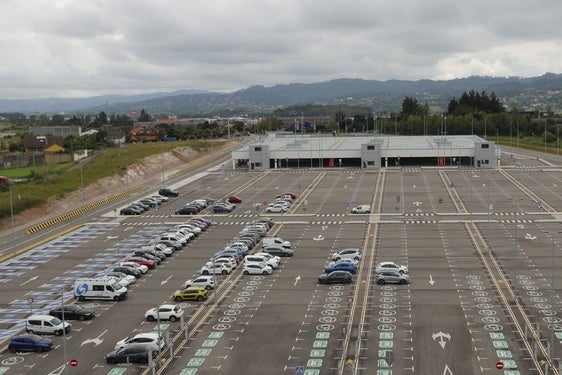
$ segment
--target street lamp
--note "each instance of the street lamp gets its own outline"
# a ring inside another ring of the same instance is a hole
[[[60,293],[61,297],[61,312],[63,343],[63,356],[64,364],[63,368],[64,374],[68,373],[67,369],[68,359],[67,352],[66,331],[65,323],[64,304],[64,288],[62,288]]]
[[[11,223],[12,231],[14,231],[15,222],[14,221],[14,215],[13,204],[12,187],[12,183],[9,181],[8,180],[9,190],[10,205],[11,217]]]
[[[552,245],[552,251],[551,258],[552,256],[551,265],[551,286],[552,300],[553,306],[556,297],[554,283],[555,265],[554,267],[555,241],[555,235],[562,233],[562,231],[542,231],[551,239]],[[554,333],[555,327],[554,329],[554,324],[551,324],[551,328],[550,351],[550,355],[551,361],[554,357]]]

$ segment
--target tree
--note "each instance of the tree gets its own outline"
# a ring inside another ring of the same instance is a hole
[[[417,99],[406,96],[402,103],[402,109],[400,114],[403,119],[407,119],[408,116],[420,116],[425,114],[428,109],[427,105],[423,106],[418,103]]]
[[[146,109],[141,109],[141,113],[138,118],[138,122],[149,122],[153,121],[152,118],[153,117],[144,110]]]

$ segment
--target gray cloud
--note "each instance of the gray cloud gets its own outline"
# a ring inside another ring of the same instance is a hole
[[[557,23],[562,7],[560,1],[540,0],[531,3],[502,0],[490,1],[453,2],[449,0],[412,0],[407,2],[319,0],[227,0],[205,1],[163,0],[5,0],[0,3],[0,98],[83,96],[119,93],[125,94],[189,88],[219,91],[230,91],[256,84],[270,85],[299,82],[307,83],[339,78],[390,79],[447,79],[471,75],[534,76],[549,72],[561,73],[562,32]]]

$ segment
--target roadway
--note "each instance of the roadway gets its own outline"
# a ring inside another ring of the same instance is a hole
[[[561,168],[529,158],[507,155],[501,170],[478,170],[471,168],[388,168],[376,173],[350,169],[283,170],[256,173],[211,168],[194,179],[167,181],[181,192],[181,196],[139,217],[118,217],[113,212],[123,201],[25,238],[26,252],[0,264],[0,336],[4,341],[16,331],[28,314],[57,305],[74,301],[67,285],[78,275],[100,273],[124,255],[185,218],[172,215],[173,211],[192,199],[207,196],[217,199],[237,194],[244,200],[231,215],[207,215],[215,224],[205,233],[141,278],[133,287],[127,300],[120,302],[89,302],[99,315],[90,322],[75,322],[67,338],[55,337],[56,350],[42,354],[0,353],[0,374],[63,374],[65,340],[67,359],[77,359],[77,368],[67,368],[69,374],[151,374],[146,366],[107,365],[103,359],[118,340],[133,333],[154,330],[155,324],[143,320],[145,310],[162,303],[171,303],[171,294],[245,225],[261,215],[273,217],[276,224],[270,231],[291,242],[296,253],[269,276],[242,276],[238,271],[219,279],[218,289],[206,303],[183,303],[184,321],[162,326],[173,341],[174,359],[167,353],[154,372],[170,374],[228,374],[232,373],[319,374],[457,374],[498,373],[496,363],[503,362],[505,375],[559,373],[555,368],[562,353],[562,324],[558,312],[562,282],[555,271],[562,261],[560,249]],[[316,278],[328,261],[329,254],[345,247],[358,247],[364,252],[359,271],[351,285],[317,285]],[[375,263],[389,259],[410,267],[411,285],[376,285],[372,270]],[[262,204],[285,190],[300,195],[287,214],[264,214]],[[371,204],[371,215],[351,215],[349,205]]]

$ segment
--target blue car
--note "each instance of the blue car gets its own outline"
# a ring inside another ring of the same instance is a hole
[[[53,343],[52,339],[44,337],[34,334],[23,334],[12,337],[8,346],[8,350],[13,353],[18,352],[27,351],[42,352],[51,350],[53,347]]]
[[[338,270],[339,271],[347,271],[353,274],[355,274],[357,270],[356,266],[354,264],[350,263],[336,263],[334,264],[329,266],[325,268],[324,272],[327,273]]]

